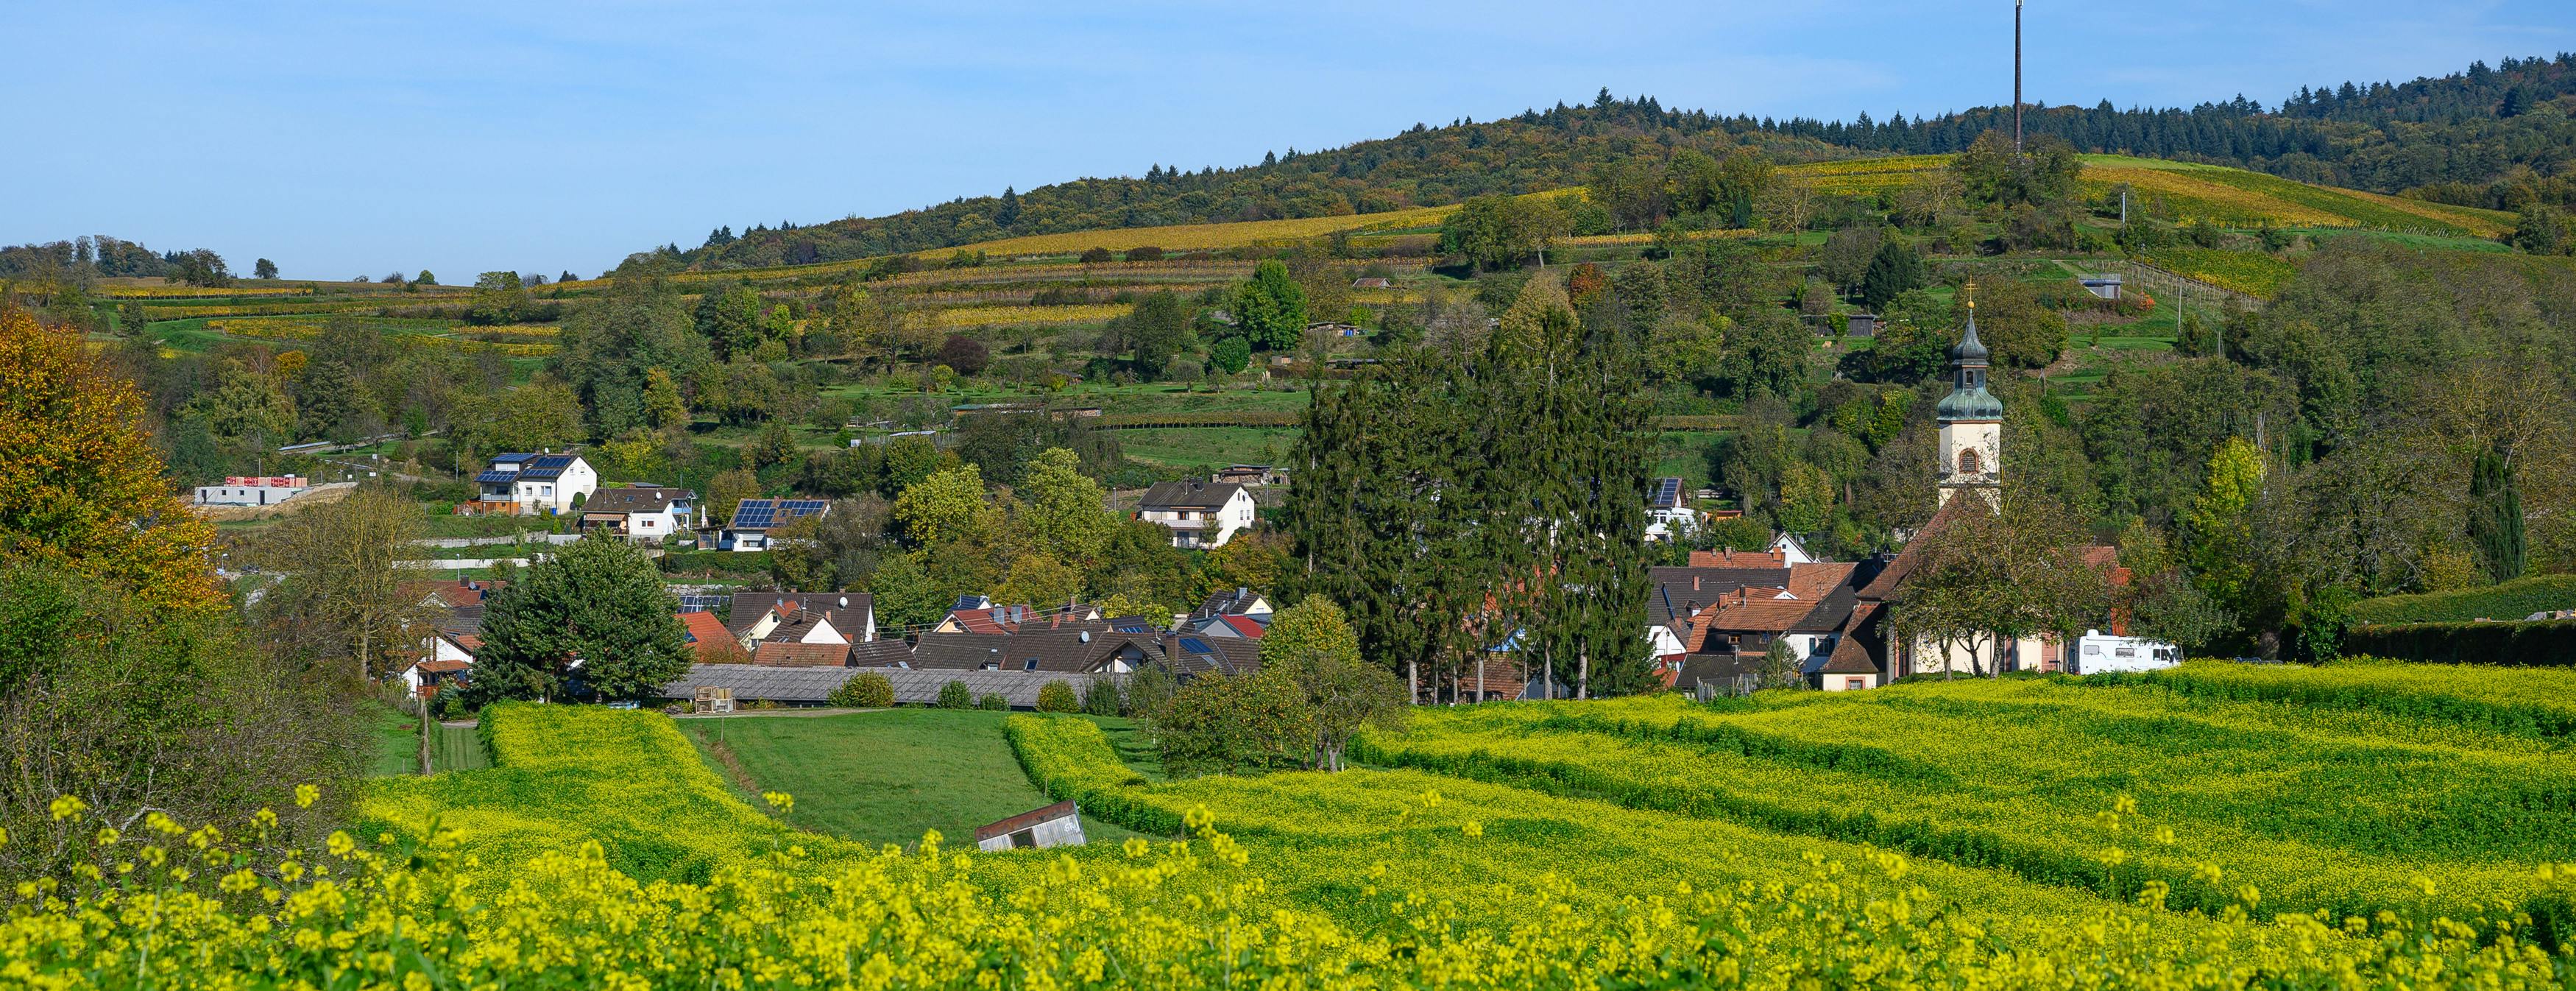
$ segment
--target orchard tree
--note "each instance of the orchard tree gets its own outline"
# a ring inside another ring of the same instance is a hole
[[[361,683],[394,672],[406,658],[417,656],[426,638],[419,631],[429,620],[418,602],[403,596],[397,561],[419,533],[422,519],[416,505],[380,487],[367,487],[337,501],[309,507],[266,534],[255,550],[257,559],[288,579],[262,603],[281,639],[311,644],[319,656],[346,658]]]
[[[477,705],[508,699],[561,699],[578,687],[603,699],[644,699],[688,672],[692,659],[677,614],[679,606],[651,559],[635,546],[606,534],[594,534],[523,570],[519,578],[495,592],[487,606],[482,631],[484,643],[466,694]]]
[[[1307,321],[1305,291],[1292,277],[1283,263],[1273,260],[1259,263],[1251,279],[1237,288],[1233,301],[1235,326],[1255,349],[1274,351],[1293,350],[1301,344]]]
[[[1106,495],[1099,483],[1080,473],[1078,456],[1068,448],[1047,448],[1029,461],[1017,492],[1020,525],[1040,551],[1078,566],[1087,566],[1098,558],[1119,524],[1119,517],[1106,509]]]
[[[932,473],[929,477],[904,489],[894,504],[894,517],[915,546],[929,548],[952,540],[991,532],[993,509],[987,499],[978,465],[965,464]]]
[[[1407,702],[1403,683],[1385,668],[1362,660],[1357,635],[1340,608],[1327,598],[1313,596],[1278,612],[1261,640],[1259,653],[1264,673],[1277,672],[1294,685],[1306,708],[1305,722],[1312,736],[1311,766],[1328,771],[1342,771],[1349,741],[1364,727],[1400,732],[1404,725]]]

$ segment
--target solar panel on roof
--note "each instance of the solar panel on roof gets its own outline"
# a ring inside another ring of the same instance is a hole
[[[1179,640],[1181,647],[1190,653],[1205,654],[1214,653],[1214,649],[1204,640],[1194,637],[1184,637]]]
[[[479,483],[508,483],[515,479],[516,473],[507,471],[492,470],[479,473],[474,480]]]

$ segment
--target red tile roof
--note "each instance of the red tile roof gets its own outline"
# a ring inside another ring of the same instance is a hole
[[[1217,618],[1246,639],[1260,639],[1266,631],[1266,627],[1244,615],[1224,615]]]
[[[761,643],[753,655],[753,663],[766,666],[797,667],[846,667],[850,646],[839,643],[806,643],[784,642],[772,640]]]
[[[678,614],[691,647],[702,660],[716,653],[736,653],[738,649],[727,646],[737,644],[732,633],[711,612],[697,611]]]

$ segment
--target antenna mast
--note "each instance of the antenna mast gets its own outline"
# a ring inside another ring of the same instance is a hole
[[[2022,16],[2023,0],[2016,0],[2015,9],[2013,135],[2015,152],[2021,152],[2023,145],[2022,49]]]

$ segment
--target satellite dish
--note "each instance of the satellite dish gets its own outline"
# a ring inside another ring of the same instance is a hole
[[[839,607],[846,608],[849,604],[849,599],[845,596],[840,596],[837,601]]]

